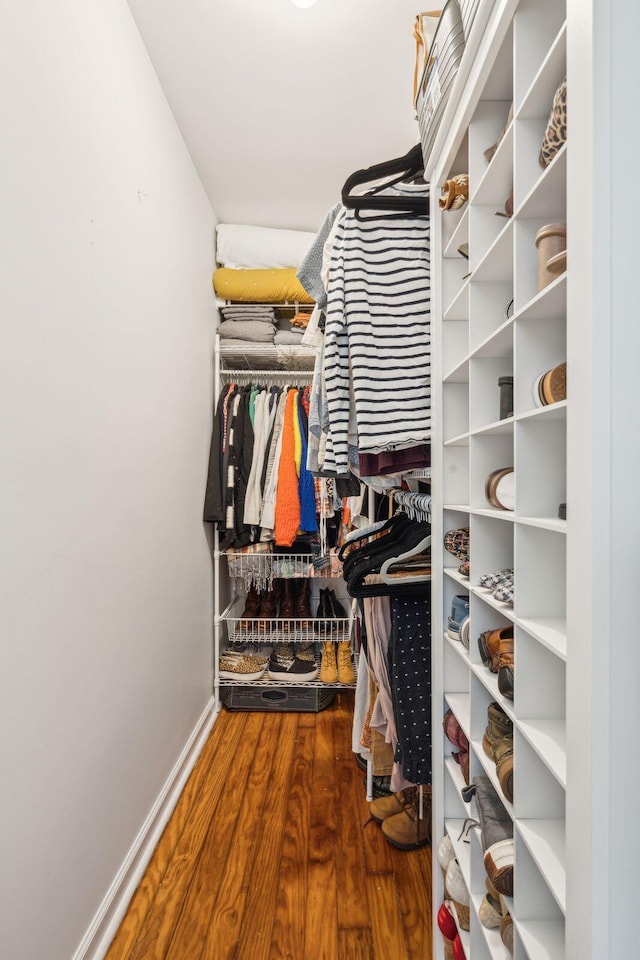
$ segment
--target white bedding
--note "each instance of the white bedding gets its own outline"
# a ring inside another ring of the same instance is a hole
[[[217,235],[217,247],[216,256],[217,262],[228,268],[242,269],[298,268],[315,238],[315,234],[303,231],[245,225],[219,224],[216,229]]]

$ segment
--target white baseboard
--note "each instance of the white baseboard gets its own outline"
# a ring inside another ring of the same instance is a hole
[[[189,776],[220,711],[219,701],[212,697],[196,724],[177,761],[167,779],[79,946],[73,956],[72,960],[103,960],[125,914],[130,901],[144,873],[162,833],[174,809]]]

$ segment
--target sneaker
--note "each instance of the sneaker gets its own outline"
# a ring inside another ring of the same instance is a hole
[[[513,838],[508,838],[497,842],[488,847],[484,854],[484,864],[487,875],[495,891],[504,896],[513,897],[514,885],[513,881],[515,856],[515,843]]]
[[[513,941],[513,920],[508,912],[503,918],[500,927],[500,937],[508,953],[513,957],[514,950]]]
[[[485,589],[493,590],[502,585],[509,582],[513,583],[514,568],[505,568],[500,571],[495,573],[481,575],[478,582],[478,587]]]
[[[318,675],[318,669],[315,663],[304,661],[295,656],[289,657],[283,657],[274,652],[269,660],[268,669],[268,673],[269,679],[281,682],[294,682],[296,683],[314,681]]]
[[[311,662],[315,663],[315,655],[313,642],[306,643],[297,644],[295,654],[298,659],[311,663]]]
[[[267,661],[261,658],[252,656],[242,653],[238,653],[232,652],[221,655],[219,662],[219,677],[222,679],[232,679],[249,681],[262,679],[265,673]]]

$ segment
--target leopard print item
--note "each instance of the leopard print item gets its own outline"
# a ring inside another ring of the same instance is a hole
[[[539,160],[541,167],[547,167],[551,162],[567,139],[567,108],[566,103],[567,87],[566,78],[558,88],[554,96],[552,108],[540,150]]]

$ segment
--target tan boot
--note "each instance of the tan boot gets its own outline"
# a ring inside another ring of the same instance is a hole
[[[388,796],[375,799],[369,804],[370,815],[373,820],[380,823],[397,814],[402,813],[408,801],[408,796],[405,795],[405,791],[401,791]]]
[[[392,845],[401,850],[411,850],[420,848],[430,843],[431,829],[431,809],[430,800],[424,804],[424,815],[422,820],[418,817],[417,800],[417,793],[414,789],[412,799],[406,804],[403,811],[388,818],[382,823],[382,831],[387,841]]]
[[[338,644],[337,659],[338,679],[341,684],[355,684],[356,678],[351,659],[351,647],[349,641],[340,641]]]
[[[322,643],[322,654],[319,678],[322,683],[334,683],[338,681],[338,670],[336,656],[336,643],[329,641]]]

